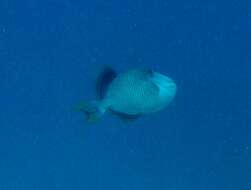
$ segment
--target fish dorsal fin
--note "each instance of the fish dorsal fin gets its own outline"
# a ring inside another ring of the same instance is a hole
[[[97,98],[100,99],[104,98],[106,92],[109,85],[117,75],[115,71],[110,67],[108,66],[104,66],[99,74],[97,78],[96,84],[96,88]]]

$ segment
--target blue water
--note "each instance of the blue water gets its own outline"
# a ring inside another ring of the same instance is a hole
[[[0,7],[0,148],[0,190],[178,190],[251,190],[251,9],[251,1],[239,0],[188,0],[123,0],[94,0],[90,1],[72,0],[0,0]],[[93,125],[86,123],[83,115],[74,111],[74,107],[79,101],[95,98],[94,85],[97,72],[102,64],[109,64],[118,71],[124,71],[133,68],[150,68],[168,75],[176,81],[178,88],[177,96],[168,108],[161,112],[143,117],[133,122],[123,122],[116,117],[108,114],[103,117],[101,121]]]

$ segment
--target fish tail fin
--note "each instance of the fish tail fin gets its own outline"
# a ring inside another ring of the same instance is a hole
[[[100,120],[101,117],[104,113],[103,109],[101,109],[98,101],[89,101],[91,102],[85,101],[80,102],[75,108],[75,111],[81,112],[85,112],[84,113],[86,117],[86,120],[91,123],[94,123]]]

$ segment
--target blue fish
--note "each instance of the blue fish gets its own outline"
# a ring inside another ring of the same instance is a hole
[[[121,118],[125,120],[133,120],[141,116],[159,111],[166,107],[173,99],[175,96],[177,89],[175,82],[169,77],[149,69],[140,69],[130,70],[126,72],[117,74],[112,68],[106,66],[101,73],[98,78],[96,87],[98,97],[95,101],[85,102],[80,105],[78,109],[79,110],[84,112],[88,121],[91,122],[99,120],[101,116],[105,114],[106,112],[110,112],[117,115]]]

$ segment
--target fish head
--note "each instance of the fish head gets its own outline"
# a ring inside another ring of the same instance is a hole
[[[151,81],[157,86],[158,86],[159,90],[159,97],[161,102],[165,104],[166,104],[170,103],[173,99],[176,93],[177,89],[176,83],[169,77],[160,73],[156,72],[153,72]]]

